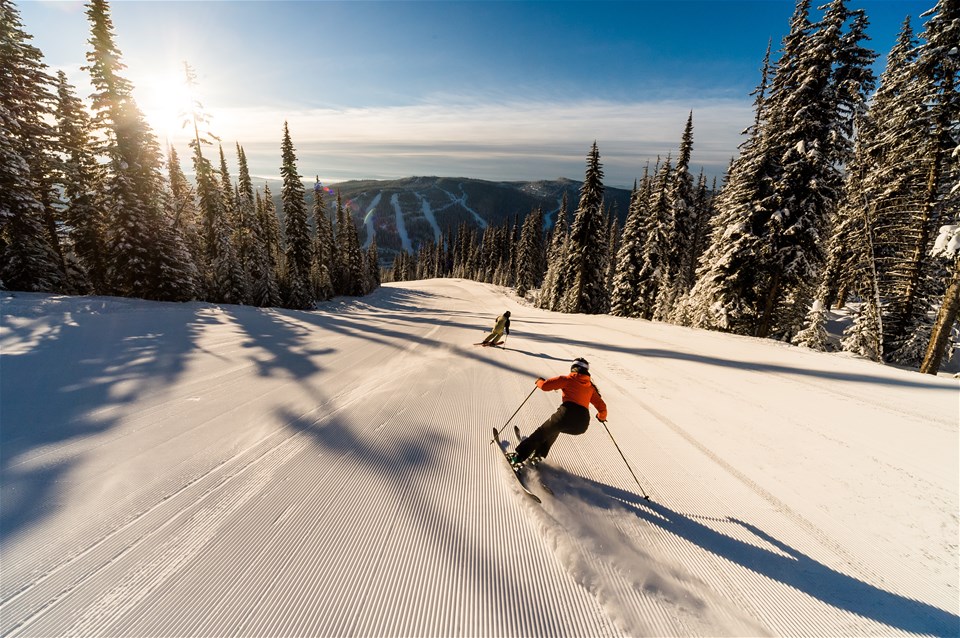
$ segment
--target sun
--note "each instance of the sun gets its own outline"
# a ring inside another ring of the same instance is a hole
[[[178,73],[176,69],[164,74],[152,74],[144,77],[134,90],[138,103],[149,125],[161,144],[177,144],[191,138],[192,132],[183,128],[184,113],[189,112],[193,103],[193,97],[181,68]]]

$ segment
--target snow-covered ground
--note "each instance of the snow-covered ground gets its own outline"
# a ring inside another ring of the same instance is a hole
[[[958,380],[899,370],[842,355],[817,353],[783,344],[606,316],[562,315],[530,308],[502,289],[456,279],[389,284],[367,298],[332,302],[313,312],[3,292],[0,334],[0,522],[0,634],[7,636],[840,636],[960,633],[958,614]],[[599,422],[580,437],[561,437],[540,474],[555,494],[537,503],[523,495],[490,440],[491,428],[512,421],[529,433],[559,405],[559,393],[532,393],[535,377],[565,373],[573,357],[587,357],[610,411],[608,424],[639,484]],[[503,349],[474,348],[499,312],[513,313],[512,331]]]

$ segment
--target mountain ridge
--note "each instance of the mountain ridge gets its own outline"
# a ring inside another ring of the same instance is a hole
[[[390,264],[401,249],[411,254],[430,242],[438,243],[443,236],[453,237],[462,223],[481,232],[489,226],[500,226],[515,219],[519,226],[528,214],[539,207],[544,211],[546,231],[554,226],[564,192],[568,199],[568,216],[572,219],[579,202],[579,192],[582,182],[566,178],[528,181],[493,181],[463,177],[412,176],[390,180],[351,180],[330,185],[316,183],[307,189],[307,200],[311,208],[318,192],[326,198],[328,216],[334,219],[338,193],[357,225],[361,244],[366,249],[375,236],[382,264]],[[605,206],[623,225],[629,206],[630,190],[605,186]],[[274,196],[278,211],[282,211],[278,187]]]

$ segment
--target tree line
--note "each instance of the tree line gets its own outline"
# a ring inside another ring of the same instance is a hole
[[[48,73],[41,54],[24,31],[17,8],[10,0],[0,0],[0,287],[13,290],[128,296],[171,301],[195,300],[304,309],[336,295],[364,295],[380,285],[379,259],[375,241],[362,252],[355,224],[338,193],[335,210],[330,213],[318,179],[312,211],[308,211],[296,155],[287,123],[282,127],[280,212],[268,187],[254,189],[243,148],[237,143],[238,174],[235,182],[229,174],[222,144],[218,156],[211,150],[219,139],[208,130],[209,118],[198,101],[189,108],[185,118],[193,133],[189,152],[196,179],[191,184],[172,145],[164,155],[132,95],[133,85],[123,75],[124,66],[106,0],[90,0],[85,9],[92,29],[86,67],[94,90],[89,111],[62,71],[53,76]],[[184,62],[185,82],[195,85],[194,71]]]
[[[689,113],[676,157],[660,158],[635,182],[623,227],[604,203],[603,171],[596,141],[588,153],[580,198],[572,217],[565,198],[552,220],[541,209],[484,231],[464,224],[409,254],[400,251],[391,268],[381,272],[375,239],[362,251],[355,222],[338,194],[331,212],[318,180],[309,211],[290,131],[284,122],[281,147],[281,210],[277,210],[268,185],[255,190],[242,146],[236,145],[238,172],[235,182],[199,101],[186,114],[194,136],[189,146],[195,181],[187,180],[174,147],[163,153],[136,103],[116,44],[107,0],[89,0],[85,10],[92,29],[86,67],[94,88],[89,111],[63,73],[49,75],[11,0],[0,0],[0,286],[6,289],[309,308],[319,299],[368,293],[386,280],[455,276],[511,286],[543,308],[570,313],[608,313],[786,341],[827,350],[826,322],[830,308],[849,304],[857,313],[839,347],[872,359],[936,372],[949,348],[960,305],[960,262],[953,247],[960,220],[960,0],[937,0],[918,36],[907,18],[879,79],[871,71],[877,54],[866,48],[868,18],[842,0],[833,0],[813,19],[809,0],[799,0],[775,62],[768,45],[754,97],[754,119],[719,188],[692,174],[693,113]],[[184,63],[186,80],[195,84],[193,70]]]
[[[693,144],[692,112],[688,118],[676,159],[661,160],[635,184],[623,231],[603,205],[602,169],[596,142],[590,150],[578,206],[568,226],[566,199],[550,232],[544,232],[542,211],[534,210],[523,222],[485,230],[481,236],[462,226],[454,239],[422,247],[415,255],[400,254],[387,278],[402,279],[441,276],[463,277],[514,287],[521,296],[533,290],[537,306],[569,313],[607,313],[786,341],[826,351],[828,310],[849,304],[856,312],[839,348],[868,358],[936,373],[951,346],[960,306],[960,263],[956,248],[960,226],[960,0],[940,0],[927,14],[923,32],[917,37],[907,17],[878,82],[871,68],[877,54],[863,46],[869,21],[864,11],[849,9],[845,0],[832,0],[817,21],[811,17],[809,0],[798,1],[776,63],[768,46],[754,98],[754,118],[719,190],[692,176],[689,165]]]

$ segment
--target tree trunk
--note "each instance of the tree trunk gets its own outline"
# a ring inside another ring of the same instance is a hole
[[[960,258],[955,258],[953,274],[946,290],[942,304],[937,316],[923,362],[919,372],[934,375],[938,373],[951,330],[957,319],[960,308]]]

